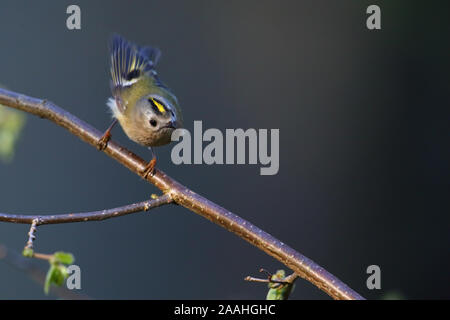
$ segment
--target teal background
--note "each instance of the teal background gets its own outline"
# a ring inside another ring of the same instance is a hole
[[[113,31],[141,44],[156,45],[164,52],[158,68],[161,79],[174,90],[183,109],[186,128],[192,130],[194,120],[203,120],[203,128],[280,128],[280,170],[277,176],[259,176],[259,165],[173,165],[170,160],[170,146],[158,149],[159,167],[189,187],[264,229],[315,261],[367,298],[378,299],[395,292],[408,299],[449,298],[449,188],[449,37],[448,2],[388,1],[82,1],[1,1],[0,6],[0,83],[12,90],[48,99],[103,131],[111,123],[105,102],[110,95],[107,42]],[[246,275],[258,276],[259,267],[274,271],[284,266],[237,237],[183,208],[172,206],[108,221],[39,227],[35,250],[48,253],[60,250],[72,252],[82,271],[82,293],[98,299],[263,299],[268,291],[264,285],[242,281]],[[98,151],[48,121],[29,116],[12,164],[0,164],[0,212],[39,214],[89,211],[118,206],[147,199],[156,189]],[[0,261],[0,299],[44,299],[43,289],[19,271]],[[27,240],[28,226],[0,223],[0,243],[20,252]],[[326,295],[305,281],[298,280],[292,299],[329,299]],[[382,11],[382,31],[367,31],[365,10],[369,4],[379,4]],[[373,263],[382,267],[382,290],[372,292],[366,288],[366,268]],[[82,30],[72,31],[66,29],[66,6],[77,3],[82,9]],[[113,138],[147,159],[151,153],[127,139],[120,128],[114,129]]]

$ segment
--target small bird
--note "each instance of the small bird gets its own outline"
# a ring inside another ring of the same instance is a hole
[[[171,135],[174,130],[182,127],[182,116],[177,99],[167,86],[159,80],[155,67],[161,55],[160,50],[153,47],[140,47],[118,35],[113,35],[110,42],[111,76],[111,89],[113,97],[108,100],[107,105],[111,109],[114,120],[97,144],[100,150],[105,149],[111,137],[111,130],[118,121],[127,136],[132,140],[142,145],[149,147],[152,153],[152,159],[142,173],[144,178],[153,173],[156,162],[156,157],[151,147],[166,145],[171,142]]]

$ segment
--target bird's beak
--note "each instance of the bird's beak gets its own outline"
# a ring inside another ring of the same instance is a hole
[[[168,124],[163,127],[168,128],[176,129],[176,126],[175,122],[169,122]]]

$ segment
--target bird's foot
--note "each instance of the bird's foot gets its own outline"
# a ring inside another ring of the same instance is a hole
[[[109,130],[107,130],[103,135],[97,142],[97,149],[101,151],[105,149],[107,147],[108,143],[111,138],[111,134]]]
[[[142,172],[142,176],[145,180],[149,175],[153,176],[155,172],[156,160],[155,156],[147,165]]]

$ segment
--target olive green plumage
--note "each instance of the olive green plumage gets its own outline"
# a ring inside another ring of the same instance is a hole
[[[111,88],[113,97],[107,102],[114,116],[118,120],[127,136],[132,140],[146,146],[159,146],[167,144],[171,141],[171,135],[174,130],[182,126],[182,117],[176,96],[159,80],[155,68],[161,52],[157,49],[150,47],[140,47],[115,34],[110,43],[111,67]]]

